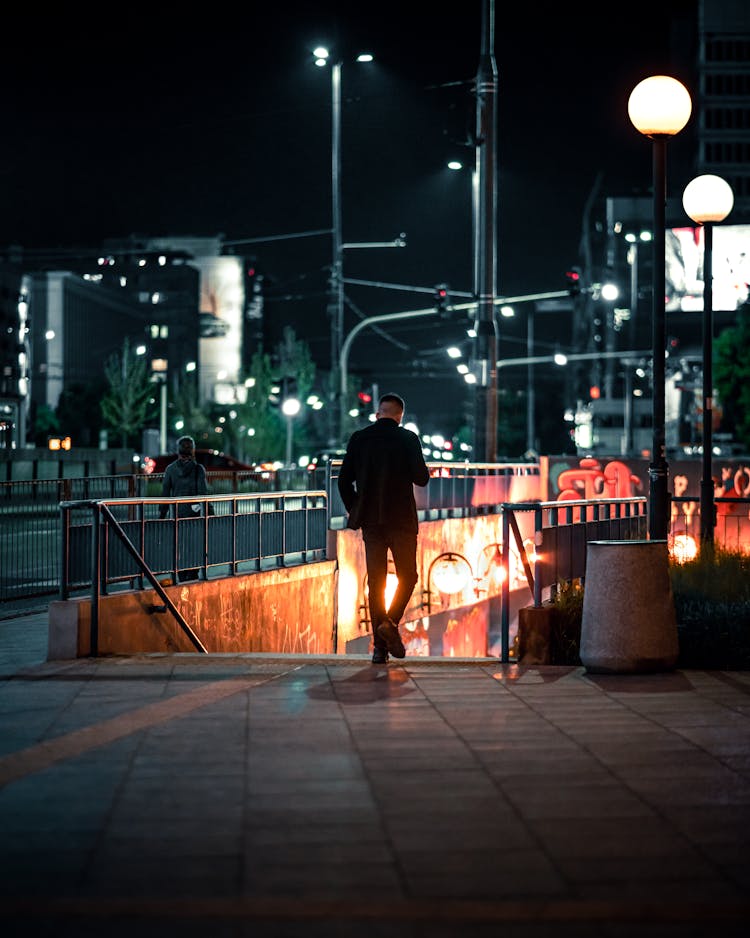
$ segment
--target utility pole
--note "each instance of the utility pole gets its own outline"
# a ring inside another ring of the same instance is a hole
[[[477,392],[475,401],[474,458],[490,462],[497,461],[497,350],[498,342],[495,312],[496,273],[496,156],[497,72],[494,57],[494,0],[483,0],[481,50],[476,83],[476,177],[474,214],[475,292],[478,301],[475,328],[474,357],[477,370]]]

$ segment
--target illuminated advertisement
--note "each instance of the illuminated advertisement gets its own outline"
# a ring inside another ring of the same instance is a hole
[[[713,229],[712,272],[712,307],[718,311],[734,311],[748,301],[748,285],[750,281],[750,225],[715,225]],[[703,271],[704,241],[704,227],[673,228],[667,231],[666,242],[666,277],[667,309],[689,312],[702,311],[704,282]]]
[[[234,402],[241,364],[242,328],[242,312],[244,300],[243,272],[241,259],[233,256],[213,256],[209,257],[197,257],[189,262],[199,270],[201,275],[199,319],[200,324],[199,357],[200,361],[199,378],[201,399],[227,404]]]

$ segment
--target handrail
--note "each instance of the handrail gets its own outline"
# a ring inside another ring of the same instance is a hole
[[[172,602],[159,581],[148,566],[144,559],[131,543],[106,504],[99,502],[95,506],[124,545],[126,549],[135,560],[142,571],[169,611],[178,623],[196,649],[201,653],[208,653],[206,648]],[[92,635],[94,631],[94,610],[96,609],[97,617],[96,628],[98,629],[99,583],[98,578],[94,578],[92,602]],[[96,643],[92,642],[92,648]]]

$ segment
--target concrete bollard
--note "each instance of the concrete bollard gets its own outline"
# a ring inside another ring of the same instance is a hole
[[[649,672],[674,669],[678,659],[678,636],[674,603],[669,575],[667,542],[662,540],[635,540],[631,541],[593,541],[588,544],[581,630],[580,658],[587,671],[598,673],[626,673]]]

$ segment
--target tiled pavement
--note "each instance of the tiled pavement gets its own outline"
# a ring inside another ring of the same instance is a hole
[[[0,620],[0,933],[4,936],[308,936],[421,938],[575,936],[733,936],[746,933],[750,904],[750,673],[689,671],[646,675],[591,676],[580,668],[503,666],[494,660],[415,659],[373,668],[366,658],[166,655],[46,663],[46,614]]]

